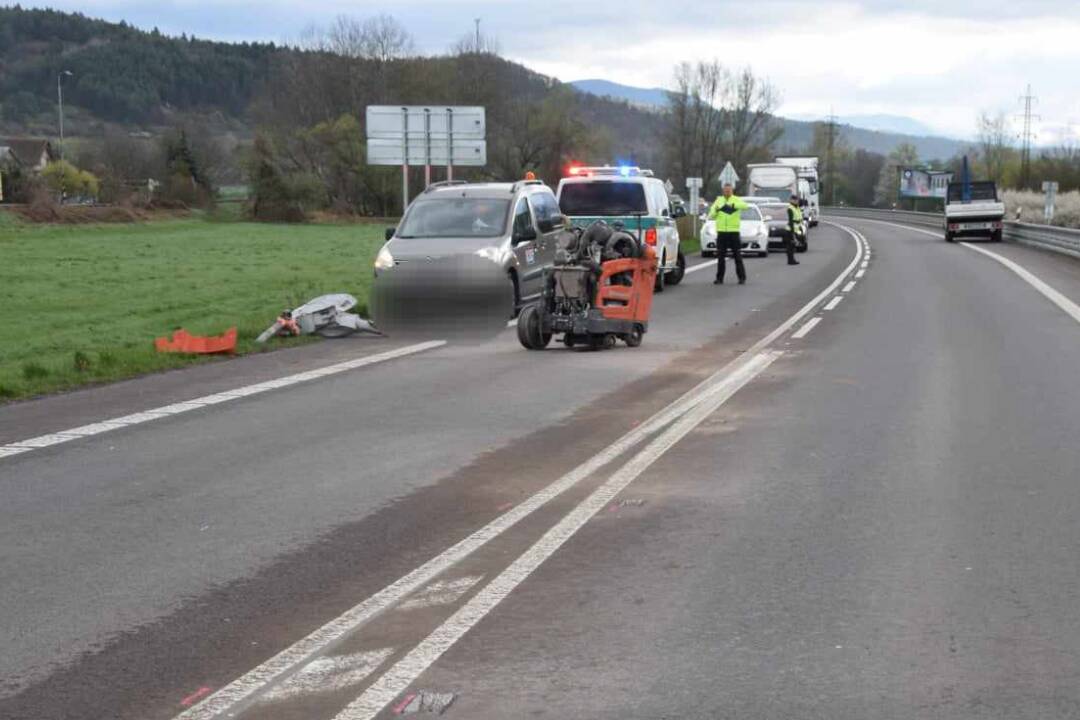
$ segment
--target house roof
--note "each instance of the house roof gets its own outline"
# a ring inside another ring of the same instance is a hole
[[[39,162],[42,153],[47,152],[50,158],[52,157],[52,146],[47,138],[21,138],[0,138],[0,146],[7,146],[15,157],[24,164],[35,165]]]

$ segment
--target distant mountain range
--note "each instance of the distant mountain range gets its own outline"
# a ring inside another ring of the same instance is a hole
[[[971,143],[943,136],[928,125],[909,117],[885,114],[837,116],[845,138],[856,148],[886,154],[903,142],[909,142],[917,147],[920,157],[926,159],[944,159],[954,156]],[[625,85],[602,79],[587,79],[567,83],[581,92],[625,101],[639,108],[660,110],[668,103],[667,91],[661,88],[643,88]],[[822,121],[822,117],[804,114],[777,118],[784,123],[785,133],[780,142],[781,147],[799,149],[809,144],[814,123]]]

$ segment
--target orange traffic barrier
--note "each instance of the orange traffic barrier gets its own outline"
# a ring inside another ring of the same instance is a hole
[[[155,338],[155,347],[158,352],[169,352],[197,354],[233,353],[236,347],[237,329],[234,327],[227,330],[224,334],[217,336],[193,336],[182,328],[174,332],[171,338]]]

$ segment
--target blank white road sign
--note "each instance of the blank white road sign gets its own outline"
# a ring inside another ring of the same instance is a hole
[[[411,145],[414,139],[421,139],[430,132],[431,137],[447,137],[452,129],[454,140],[463,139],[483,140],[486,135],[485,108],[478,106],[368,106],[366,112],[366,122],[367,138],[400,139],[407,131]]]
[[[409,139],[407,164],[417,166],[426,165],[482,166],[486,164],[486,141],[482,140],[453,138],[453,158],[448,158],[448,139],[431,139],[430,144],[430,156],[428,156],[428,145],[422,137],[417,139]],[[405,147],[401,139],[384,139],[374,138],[367,141],[367,161],[369,165],[405,165],[404,151]]]

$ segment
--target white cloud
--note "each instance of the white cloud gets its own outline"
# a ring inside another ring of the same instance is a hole
[[[675,62],[716,57],[733,66],[751,65],[781,89],[785,113],[904,114],[954,134],[971,134],[979,110],[1018,112],[1018,96],[1029,81],[1040,97],[1039,110],[1048,126],[1080,121],[1080,3],[1033,0],[1021,3],[1000,0],[826,1],[761,0],[757,2],[665,3],[625,0],[549,0],[541,4],[511,0],[401,0],[382,2],[335,0],[300,4],[283,0],[167,0],[150,5],[134,0],[52,1],[52,6],[163,29],[226,39],[279,40],[294,37],[310,22],[324,22],[341,13],[363,16],[386,11],[410,26],[424,52],[439,53],[473,27],[473,17],[482,17],[482,29],[497,36],[505,54],[539,71],[566,80],[597,77],[640,86],[667,86]]]

